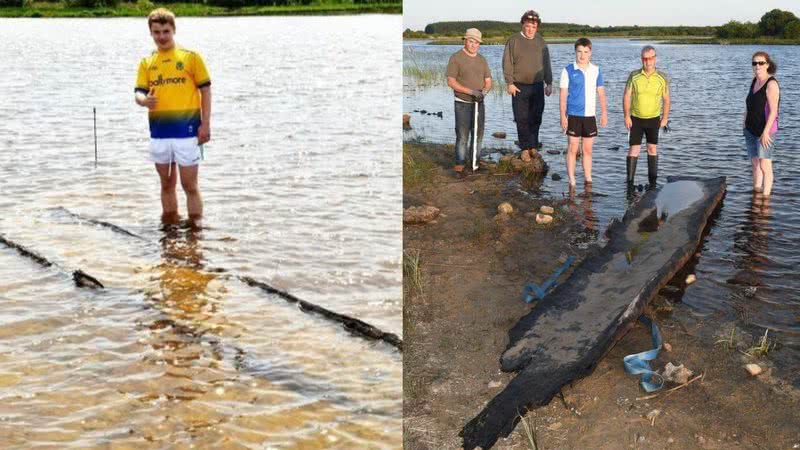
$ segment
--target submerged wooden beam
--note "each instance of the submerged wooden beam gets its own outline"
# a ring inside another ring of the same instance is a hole
[[[99,220],[85,217],[78,214],[72,212],[63,207],[56,208],[56,210],[63,212],[68,215],[80,221],[83,221],[107,228],[108,228],[118,233],[122,234],[142,240],[146,240],[146,239],[121,227],[106,221]]]
[[[247,276],[239,276],[239,279],[249,286],[256,287],[268,293],[277,295],[291,303],[296,303],[302,311],[314,313],[322,317],[340,324],[347,330],[352,333],[373,340],[380,340],[402,351],[403,347],[402,340],[395,334],[385,332],[374,326],[355,318],[329,310],[318,305],[302,300],[287,292],[280,290]]]
[[[0,233],[0,242],[10,248],[14,249],[23,256],[28,258],[47,268],[54,266],[58,267],[57,265],[41,255],[21,245],[6,238]],[[94,277],[93,277],[79,269],[71,272],[73,280],[77,287],[89,288],[93,289],[98,288],[104,288],[104,285]]]
[[[285,291],[276,288],[262,281],[257,280],[249,276],[240,276],[236,277],[249,286],[258,288],[264,292],[276,295],[290,303],[298,304],[300,310],[306,313],[312,313],[318,316],[341,325],[352,334],[372,340],[380,340],[402,351],[404,342],[396,334],[386,332],[372,325],[355,318],[336,312],[310,302],[301,299]],[[107,222],[85,217],[61,207],[57,209],[78,220],[88,222],[109,228],[115,232],[143,239],[120,226]],[[229,272],[223,268],[206,268],[207,271],[218,273]]]
[[[473,419],[462,430],[464,449],[491,448],[500,437],[509,435],[526,409],[546,405],[566,384],[591,372],[599,360],[634,323],[646,305],[692,256],[700,241],[707,221],[725,194],[725,178],[704,179],[685,177],[670,177],[662,188],[648,192],[626,213],[622,221],[610,225],[608,243],[585,258],[576,268],[567,280],[541,301],[509,331],[509,343],[500,360],[502,371],[519,371],[517,376]]]

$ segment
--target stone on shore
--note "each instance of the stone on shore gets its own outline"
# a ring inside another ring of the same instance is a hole
[[[513,208],[511,204],[507,202],[504,202],[499,205],[498,204],[497,210],[499,214],[512,214],[513,212]]]
[[[427,206],[418,206],[406,208],[403,213],[403,223],[427,223],[435,219],[440,214],[440,210],[436,207],[425,205]]]
[[[541,206],[539,211],[544,214],[552,215],[554,213],[554,209],[553,207],[542,205],[544,206]]]
[[[685,281],[688,286],[696,281],[696,276],[693,274],[691,274],[687,276]]]
[[[539,213],[537,214],[536,215],[536,223],[541,225],[545,225],[550,223],[553,221],[553,217],[549,215]]]
[[[688,382],[693,373],[690,369],[685,368],[683,364],[676,366],[669,362],[665,366],[662,376],[663,375],[664,380],[673,382],[679,384],[684,384]]]
[[[756,376],[762,373],[763,372],[763,368],[756,364],[746,364],[745,368],[751,376]]]

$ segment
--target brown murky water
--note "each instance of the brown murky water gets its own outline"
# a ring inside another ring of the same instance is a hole
[[[238,281],[235,275],[248,275],[330,309],[362,319],[392,333],[401,334],[400,203],[399,130],[399,109],[380,106],[399,103],[400,30],[400,16],[178,19],[178,44],[201,50],[211,71],[214,94],[212,137],[200,175],[206,207],[206,230],[159,231],[158,180],[146,157],[146,114],[132,102],[136,62],[153,47],[143,19],[2,20],[0,30],[8,74],[0,85],[15,101],[0,104],[0,233],[58,264],[46,269],[5,247],[0,248],[0,448],[399,448],[402,411],[401,354],[388,345],[355,338],[337,326]],[[98,291],[75,288],[68,272],[80,268],[103,282],[107,289]],[[60,208],[122,226],[142,240],[76,220]],[[98,109],[99,166],[93,167],[92,106]]]

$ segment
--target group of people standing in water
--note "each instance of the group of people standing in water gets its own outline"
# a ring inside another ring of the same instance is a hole
[[[549,50],[541,35],[536,34],[542,21],[535,11],[526,11],[521,18],[521,32],[510,37],[505,46],[502,62],[507,91],[512,97],[512,106],[521,152],[531,156],[540,146],[539,133],[546,96],[551,96],[553,80]],[[591,63],[592,42],[585,37],[574,42],[576,60],[562,70],[560,80],[560,125],[567,138],[566,168],[570,189],[576,185],[575,165],[580,147],[585,184],[591,184],[592,147],[597,131],[596,109],[599,102],[601,113],[599,124],[601,128],[607,125],[607,110],[603,74],[599,67]],[[654,46],[647,45],[641,49],[641,67],[631,72],[626,82],[623,100],[624,121],[629,133],[626,163],[626,183],[633,187],[642,138],[646,140],[648,183],[654,187],[658,176],[657,144],[660,130],[669,130],[670,96],[669,80],[665,73],[656,68],[657,55]],[[476,157],[480,155],[485,119],[484,97],[492,88],[492,76],[486,59],[478,53],[483,36],[477,28],[469,28],[463,37],[464,47],[451,56],[446,69],[447,82],[455,96],[455,112],[456,146],[454,171],[458,177],[466,176],[468,148],[472,147]],[[752,55],[753,79],[747,95],[743,126],[745,146],[752,165],[753,191],[767,196],[771,194],[773,182],[772,159],[774,136],[777,131],[780,88],[775,76],[777,65],[766,52],[760,51]]]

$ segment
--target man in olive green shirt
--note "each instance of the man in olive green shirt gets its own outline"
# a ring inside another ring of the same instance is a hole
[[[451,56],[447,66],[446,73],[448,86],[454,90],[454,100],[456,135],[456,162],[454,168],[457,176],[463,177],[468,145],[470,141],[470,131],[477,132],[477,144],[473,149],[476,159],[480,157],[480,147],[483,139],[485,110],[483,99],[486,92],[490,90],[492,85],[491,74],[486,59],[478,53],[481,42],[481,32],[475,28],[469,28],[463,38],[465,46]],[[478,128],[474,130],[474,116],[476,106],[478,110]]]
[[[643,133],[646,137],[648,160],[648,176],[650,187],[655,187],[657,176],[657,146],[659,129],[667,126],[670,108],[669,84],[666,74],[656,69],[656,50],[650,45],[643,47],[641,54],[642,67],[630,73],[626,85],[623,100],[624,117],[626,127],[629,131],[629,142],[630,148],[626,161],[627,182],[629,186],[633,184]]]

